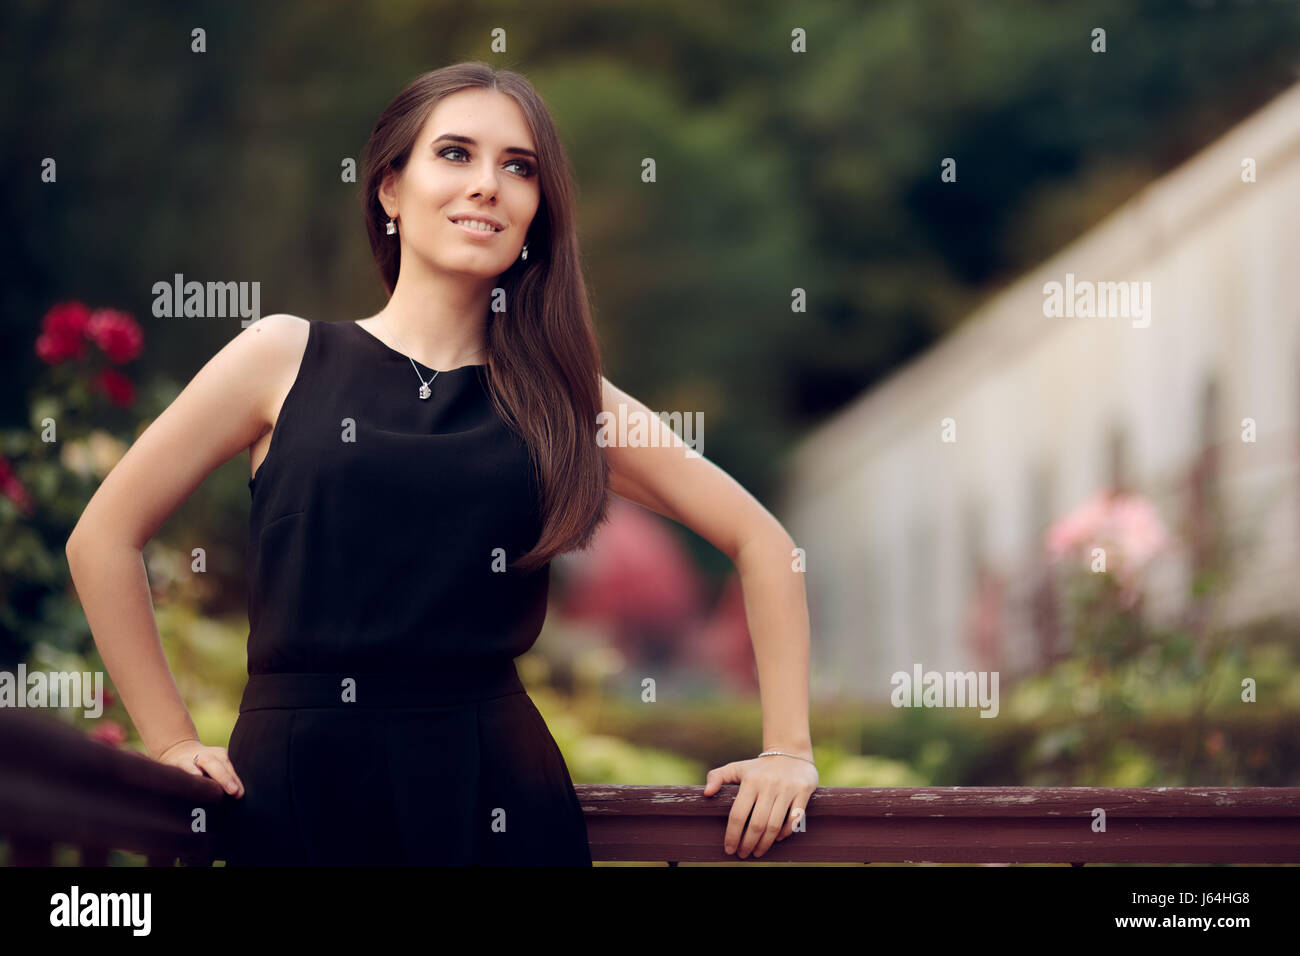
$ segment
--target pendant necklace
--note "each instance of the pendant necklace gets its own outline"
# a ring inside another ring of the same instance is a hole
[[[417,375],[420,385],[418,394],[420,399],[428,399],[431,395],[430,385],[439,373],[436,369],[433,374],[427,381],[423,379],[418,368],[408,354],[407,357],[411,364]],[[405,347],[387,325],[381,315],[380,320],[383,324],[385,328],[401,348],[402,353],[405,354]]]
[[[430,385],[440,372],[439,370],[434,370],[434,374],[426,382],[421,375],[419,369],[409,355],[406,355],[417,375],[420,385],[418,393],[420,399],[425,400],[431,396],[431,390]],[[400,347],[400,351],[404,354],[406,353],[405,347],[387,325],[387,324],[380,315],[380,321]]]

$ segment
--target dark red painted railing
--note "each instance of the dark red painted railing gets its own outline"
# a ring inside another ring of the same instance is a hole
[[[1085,788],[1001,787],[867,788],[824,787],[812,795],[804,831],[774,845],[760,862],[1016,862],[1261,863],[1300,862],[1300,788]],[[151,865],[212,863],[212,834],[190,832],[195,808],[205,808],[210,818],[223,793],[214,781],[93,741],[49,716],[0,710],[0,838],[8,841],[10,865],[49,865],[57,843],[79,847],[82,865],[104,865],[115,848],[145,855]],[[735,786],[706,799],[700,786],[576,786],[585,811],[594,861],[735,862],[721,847]],[[1105,831],[1100,830],[1098,810],[1105,812]]]

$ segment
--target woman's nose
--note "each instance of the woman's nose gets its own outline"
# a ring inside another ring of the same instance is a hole
[[[484,197],[490,200],[495,200],[498,186],[495,172],[488,166],[478,179],[474,193],[471,194],[473,198]]]

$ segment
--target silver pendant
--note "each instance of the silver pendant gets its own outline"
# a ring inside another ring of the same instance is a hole
[[[431,391],[428,385],[422,383],[419,390],[419,397],[422,399],[427,399],[431,396]]]

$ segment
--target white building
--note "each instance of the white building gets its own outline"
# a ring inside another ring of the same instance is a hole
[[[1114,480],[1152,500],[1170,533],[1186,537],[1191,516],[1205,514],[1205,488],[1216,488],[1225,527],[1245,541],[1232,593],[1221,607],[1230,625],[1270,614],[1300,615],[1300,164],[1300,91],[1298,85],[1138,195],[1091,231],[991,299],[948,337],[815,431],[795,450],[779,515],[806,554],[813,632],[813,693],[840,693],[869,702],[888,701],[890,674],[920,663],[928,670],[1001,669],[1003,681],[1040,669],[1061,650],[1062,630],[1052,625],[1041,544],[1047,524]],[[1150,312],[1115,316],[1048,316],[1046,283],[1150,283]],[[1150,567],[1147,605],[1154,618],[1167,620],[1184,609],[1194,559],[1187,547]],[[982,656],[969,639],[967,619],[981,562],[1004,581],[997,646]],[[1255,422],[1255,442],[1243,441],[1243,419]],[[943,420],[953,419],[956,441],[943,441]]]

